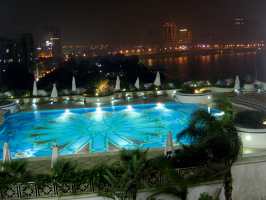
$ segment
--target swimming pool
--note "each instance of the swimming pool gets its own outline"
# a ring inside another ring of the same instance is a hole
[[[139,104],[123,106],[102,107],[58,110],[49,110],[29,112],[23,112],[6,116],[0,135],[0,144],[2,148],[4,142],[8,142],[10,147],[12,158],[27,157],[45,157],[51,155],[51,147],[56,144],[60,146],[60,154],[65,155],[74,154],[88,151],[91,152],[104,152],[124,148],[128,149],[141,148],[162,148],[165,144],[168,132],[171,131],[175,135],[182,131],[187,125],[193,112],[199,109],[200,105],[190,104],[180,104],[172,102],[167,103],[147,104]]]

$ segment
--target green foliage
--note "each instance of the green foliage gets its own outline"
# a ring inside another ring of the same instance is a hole
[[[237,159],[241,153],[242,147],[242,143],[234,126],[232,119],[233,118],[230,113],[222,119],[217,119],[213,117],[206,111],[201,110],[195,112],[190,123],[188,128],[181,133],[178,137],[178,139],[181,143],[184,139],[188,139],[192,143],[188,147],[199,153],[200,151],[203,158],[204,163],[219,163],[223,164],[224,178],[225,196],[227,200],[231,200],[232,186],[231,166]],[[226,108],[225,110],[231,110]]]
[[[104,176],[107,182],[110,186],[110,191],[103,195],[110,197],[117,198],[115,197],[123,198],[129,195],[130,197],[131,195],[133,199],[136,199],[136,196],[138,191],[141,187],[143,177],[147,171],[147,162],[148,164],[147,155],[147,151],[136,150],[130,151],[122,150],[120,154],[120,168],[122,173],[118,175],[107,169],[105,174]]]
[[[1,191],[5,190],[8,186],[8,185],[20,182],[21,183],[25,182],[31,178],[30,173],[26,170],[27,164],[28,163],[24,160],[14,160],[10,161],[3,163],[0,164],[0,189]]]
[[[199,196],[201,197],[197,200],[218,200],[218,198],[214,198],[207,193],[203,193]]]
[[[234,120],[234,113],[233,106],[231,100],[227,97],[223,95],[219,95],[221,96],[217,96],[214,101],[215,107],[222,111],[224,111],[225,114],[224,115],[222,119],[223,120],[226,122],[229,122]]]
[[[62,159],[59,159],[55,164],[53,167],[52,171],[52,175],[51,175],[53,180],[58,183],[71,183],[75,182],[77,177],[76,175],[78,170],[77,171],[77,166],[74,162]]]
[[[187,140],[191,141],[190,147],[195,148],[199,150],[204,150],[205,154],[207,154],[207,161],[218,161],[231,164],[235,162],[241,152],[242,147],[241,140],[238,136],[237,130],[232,122],[225,120],[219,120],[210,115],[207,111],[199,110],[194,113],[190,122],[189,127],[180,134],[177,139],[182,143],[182,141]]]
[[[179,198],[182,200],[186,200],[188,191],[188,183],[186,179],[182,176],[177,173],[175,168],[170,166],[165,168],[164,167],[161,169],[161,173],[163,173],[167,181],[162,185],[160,185],[156,187],[151,191],[152,193],[148,198],[148,199],[152,199],[157,196],[161,194],[166,194],[178,197]]]

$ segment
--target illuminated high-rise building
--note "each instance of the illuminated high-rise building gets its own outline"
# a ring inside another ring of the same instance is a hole
[[[192,31],[189,30],[185,28],[181,28],[183,29],[179,29],[177,32],[177,36],[178,44],[180,44],[187,45],[192,43]]]
[[[164,45],[169,46],[176,46],[177,42],[177,27],[175,23],[173,22],[167,22],[163,24],[163,39]]]
[[[246,26],[246,19],[242,17],[237,17],[233,19],[233,31],[232,36],[233,42],[239,43],[242,42],[247,42],[247,32],[249,31],[247,27]]]
[[[61,33],[57,30],[56,30],[52,32],[49,32],[48,37],[48,41],[46,41],[47,45],[48,46],[50,47],[52,52],[52,56],[58,61],[60,61],[63,57],[62,49],[61,38]]]

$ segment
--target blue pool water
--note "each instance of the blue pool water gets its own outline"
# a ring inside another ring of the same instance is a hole
[[[24,157],[42,157],[51,155],[51,146],[56,144],[60,146],[60,154],[65,155],[83,152],[89,149],[90,152],[105,152],[111,149],[115,149],[124,148],[128,149],[139,148],[159,148],[164,147],[169,130],[174,133],[174,137],[186,127],[190,119],[191,115],[195,110],[199,109],[199,105],[189,104],[180,104],[171,102],[163,104],[143,104],[128,106],[121,106],[58,110],[51,110],[19,113],[7,116],[0,135],[0,144],[2,148],[4,142],[8,142],[10,146],[11,154],[13,158]]]

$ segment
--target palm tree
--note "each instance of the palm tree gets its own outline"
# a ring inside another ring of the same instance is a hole
[[[52,171],[51,178],[58,190],[59,196],[63,193],[65,192],[64,186],[70,184],[76,183],[77,179],[78,179],[77,172],[77,167],[76,163],[73,162],[68,160],[60,159],[53,165]],[[72,192],[74,192],[73,190]]]
[[[234,111],[233,106],[231,100],[227,97],[223,95],[219,95],[221,96],[217,96],[214,101],[214,106],[218,109],[224,111],[225,115],[224,113],[223,120],[224,120],[229,122],[233,120],[234,118]]]
[[[164,165],[160,166],[160,169],[157,169],[159,173],[163,174],[163,176],[165,180],[163,184],[160,184],[155,187],[151,192],[152,193],[148,198],[149,200],[161,194],[166,194],[170,195],[175,196],[182,200],[186,200],[188,191],[188,185],[186,179],[177,173],[175,167],[173,167],[169,161],[170,160],[163,159]],[[160,160],[161,159],[157,160],[160,161]]]
[[[110,187],[109,191],[102,195],[107,196],[114,199],[123,199],[130,198],[134,200],[137,198],[137,194],[142,185],[143,181],[142,182],[143,178],[147,172],[147,166],[148,162],[147,155],[147,151],[135,150],[130,151],[124,150],[123,149],[120,153],[120,160],[121,158],[120,164],[121,174],[115,174],[111,172],[111,171],[107,169],[106,171],[105,178],[108,183]]]
[[[75,182],[76,175],[75,177],[75,175],[77,171],[77,166],[74,162],[62,159],[59,159],[55,164],[53,168],[52,169],[52,179],[57,183],[71,183]]]
[[[15,184],[19,182],[24,182],[28,180],[27,178],[30,177],[30,173],[26,170],[27,164],[28,163],[24,160],[13,160],[3,163],[0,164],[0,169],[2,169],[0,172],[0,187],[1,195],[5,195],[3,194],[10,184]]]
[[[178,137],[179,141],[184,144],[184,141],[188,141],[190,144],[186,146],[203,151],[204,154],[206,154],[206,162],[211,163],[218,162],[223,164],[224,172],[224,180],[225,196],[227,200],[232,200],[232,181],[231,168],[233,164],[238,158],[242,148],[242,144],[232,120],[225,115],[226,119],[217,119],[210,114],[204,110],[199,110],[194,113],[192,117],[191,121],[187,129],[182,132]]]

